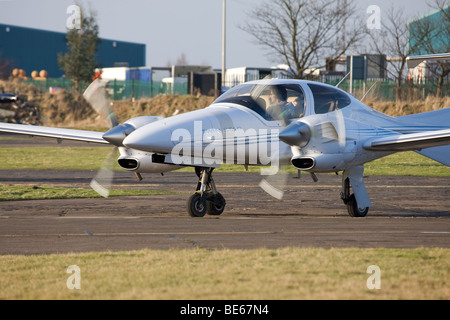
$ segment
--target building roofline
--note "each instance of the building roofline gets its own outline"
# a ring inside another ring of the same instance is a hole
[[[434,9],[434,10],[427,13],[423,14],[420,16],[410,19],[407,23],[407,25],[418,20],[421,20],[437,13],[441,11],[441,10],[445,10],[450,9],[450,4],[445,6],[441,9],[441,8]]]
[[[0,23],[0,28],[8,27],[17,28],[23,29],[50,33],[60,35],[64,35],[64,36],[68,33],[57,31],[49,30],[36,28],[20,26],[12,24],[10,24]],[[128,44],[145,45],[143,46],[147,45],[144,43],[140,43],[136,42],[126,41],[101,37],[99,37],[100,40],[124,43]]]

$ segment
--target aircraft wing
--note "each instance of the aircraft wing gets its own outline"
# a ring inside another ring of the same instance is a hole
[[[430,131],[416,133],[404,134],[396,134],[367,140],[364,144],[363,149],[377,151],[398,151],[419,150],[427,148],[450,145],[450,129],[446,129],[442,130]]]
[[[39,126],[27,125],[4,123],[0,123],[0,132],[19,134],[33,136],[39,136],[43,137],[60,139],[65,140],[71,140],[95,143],[106,144],[110,143],[102,138],[103,132],[88,131],[82,130],[68,129],[58,128]]]

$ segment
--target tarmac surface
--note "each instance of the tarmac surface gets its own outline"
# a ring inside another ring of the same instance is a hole
[[[373,205],[365,218],[350,218],[340,197],[341,177],[333,174],[319,175],[319,182],[313,182],[309,175],[305,174],[299,179],[293,176],[289,177],[284,199],[280,201],[269,196],[258,186],[262,176],[256,173],[226,173],[219,170],[213,174],[218,189],[227,201],[224,213],[219,216],[206,216],[202,218],[190,218],[186,211],[186,200],[195,189],[197,178],[194,172],[171,172],[162,176],[158,174],[143,174],[144,180],[139,183],[133,174],[128,172],[116,172],[113,189],[127,188],[175,191],[175,194],[84,199],[12,201],[0,202],[0,254],[39,254],[118,250],[183,248],[236,249],[295,247],[349,247],[372,248],[378,247],[399,248],[432,247],[450,247],[450,177],[366,176],[365,182]],[[87,187],[96,172],[89,171],[28,170],[0,170],[0,185],[22,184],[36,186]]]

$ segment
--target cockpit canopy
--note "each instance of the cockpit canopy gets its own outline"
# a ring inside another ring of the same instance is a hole
[[[301,87],[296,84],[263,84],[247,83],[235,87],[229,90],[219,97],[214,103],[235,103],[246,107],[254,111],[267,120],[278,120],[283,117],[292,118],[298,118],[304,116],[305,96]]]
[[[348,106],[351,102],[350,96],[342,90],[323,84],[306,81],[301,83],[284,83],[250,82],[233,87],[220,96],[214,103],[231,103],[240,105],[250,109],[257,113],[265,119],[270,121],[283,119],[300,118],[306,113],[306,106],[315,108],[307,114],[321,114],[334,111]],[[311,91],[314,101],[307,102],[305,92],[302,85]]]

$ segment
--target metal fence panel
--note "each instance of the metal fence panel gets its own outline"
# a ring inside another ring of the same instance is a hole
[[[188,94],[188,83],[172,83],[152,81],[130,80],[112,80],[108,82],[107,91],[112,100],[138,99],[154,97],[159,94],[166,94],[183,95]],[[391,101],[395,101],[397,93],[395,81],[382,80],[378,81],[372,81],[354,80],[352,87],[352,94],[361,99],[370,88],[369,96],[380,100]],[[434,96],[436,93],[437,83],[428,81],[417,84],[410,82],[404,81],[402,85],[401,92],[403,100],[411,100],[424,99],[428,96]],[[55,92],[60,89],[72,90],[73,84],[68,78],[60,78],[58,79],[45,79],[40,80],[32,79],[26,80],[26,82],[35,85],[40,91],[46,91]],[[442,89],[442,96],[450,96],[450,82],[446,82]],[[349,80],[345,80],[338,87],[348,92],[350,87]],[[339,82],[339,78],[337,80],[325,82],[331,85],[335,85]],[[89,84],[84,84],[80,90],[82,93]]]

